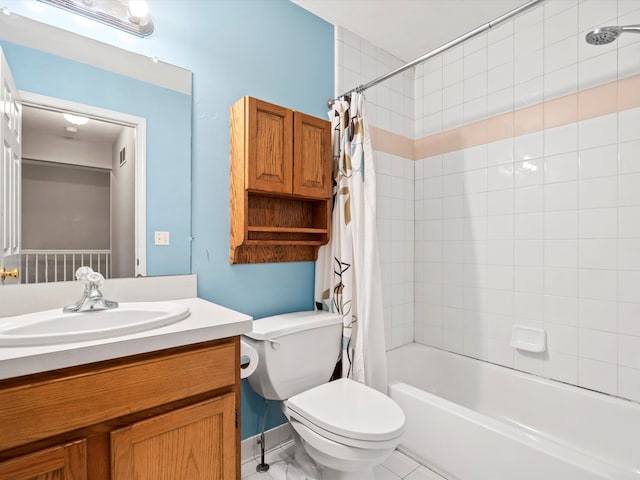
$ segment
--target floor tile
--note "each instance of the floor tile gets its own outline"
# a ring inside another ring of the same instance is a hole
[[[406,477],[404,480],[447,480],[441,476],[429,469],[423,466],[421,466]]]
[[[389,470],[382,466],[377,466],[379,467],[374,468],[374,480],[401,480],[401,478],[393,473]]]
[[[405,477],[420,466],[419,463],[400,452],[396,450],[383,464],[383,466],[401,478]]]
[[[294,447],[293,442],[268,452],[265,456],[265,460],[270,466],[269,471],[262,473],[256,472],[256,467],[259,462],[259,456],[247,462],[242,465],[241,476],[242,480],[305,480],[309,478],[301,472],[292,471],[288,463],[293,454]],[[396,450],[392,455],[384,464],[374,468],[375,480],[446,480],[446,479]]]

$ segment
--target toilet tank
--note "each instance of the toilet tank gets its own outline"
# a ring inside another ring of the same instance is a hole
[[[244,334],[243,339],[257,351],[259,359],[256,371],[248,377],[251,387],[264,398],[272,400],[285,400],[292,396],[329,381],[340,354],[342,338],[342,315],[328,312],[305,311],[274,316],[253,321],[253,332]]]

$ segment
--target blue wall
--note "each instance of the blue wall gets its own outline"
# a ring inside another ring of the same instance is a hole
[[[191,96],[60,57],[0,40],[0,44],[6,56],[18,89],[147,118],[147,275],[159,275],[185,273],[190,272],[190,250],[189,239],[191,227],[189,219],[191,183]],[[154,246],[154,230],[167,230],[171,232],[171,245],[167,247]]]
[[[200,297],[260,318],[268,315],[313,308],[314,263],[298,263],[229,266],[229,108],[240,96],[249,95],[326,119],[326,100],[333,96],[334,66],[333,26],[286,0],[233,0],[149,1],[156,30],[151,37],[140,39],[97,24],[90,27],[62,11],[32,0],[5,0],[11,9],[20,14],[63,28],[189,69],[194,73],[191,212],[193,241],[191,271],[198,275],[198,293]],[[243,381],[242,416],[242,439],[257,433],[264,402]],[[276,403],[272,401],[267,429],[284,422]]]

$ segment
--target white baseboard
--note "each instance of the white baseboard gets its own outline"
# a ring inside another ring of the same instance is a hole
[[[278,447],[291,441],[293,437],[290,424],[288,422],[272,429],[265,431],[265,453]],[[260,457],[260,446],[258,442],[261,434],[258,434],[241,441],[241,463],[245,463],[249,461]]]

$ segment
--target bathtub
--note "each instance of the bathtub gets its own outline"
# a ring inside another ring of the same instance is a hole
[[[407,419],[405,433],[399,449],[452,480],[640,480],[640,404],[545,379],[418,344],[410,344],[388,352],[389,394],[404,410]]]

